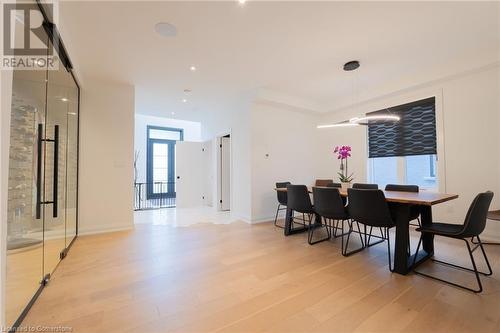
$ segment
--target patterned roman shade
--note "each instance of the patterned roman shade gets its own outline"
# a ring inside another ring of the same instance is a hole
[[[384,157],[437,154],[436,133],[435,106],[435,97],[426,99],[369,113],[366,116],[389,113],[400,116],[400,121],[396,122],[375,123],[373,122],[368,124],[368,132],[369,158]]]

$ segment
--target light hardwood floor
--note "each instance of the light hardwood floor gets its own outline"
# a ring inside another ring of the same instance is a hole
[[[226,225],[203,224],[186,227],[140,224],[133,231],[112,233],[79,238],[26,318],[24,325],[61,325],[73,327],[74,332],[350,332],[500,332],[500,247],[486,247],[495,273],[493,277],[483,279],[485,291],[481,296],[466,292],[412,274],[405,276],[390,273],[387,266],[386,245],[379,245],[347,258],[340,256],[340,239],[309,246],[305,233],[284,238],[282,230],[268,223],[253,225],[238,222]],[[467,255],[461,243],[437,239],[437,256],[456,259],[465,264]],[[427,268],[445,276],[473,281],[469,274],[434,266]]]

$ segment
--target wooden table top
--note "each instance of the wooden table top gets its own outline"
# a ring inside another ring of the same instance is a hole
[[[500,210],[496,210],[494,211],[489,211],[487,217],[488,219],[493,220],[500,221]]]
[[[382,190],[388,202],[392,202],[410,204],[431,206],[458,198],[459,196],[455,194],[450,194],[440,193],[422,190],[417,193],[411,192],[389,191]],[[285,188],[275,188],[276,191],[286,192],[288,190]],[[347,196],[347,191],[339,190],[340,194],[343,196]],[[312,188],[308,188],[309,192],[312,193]]]

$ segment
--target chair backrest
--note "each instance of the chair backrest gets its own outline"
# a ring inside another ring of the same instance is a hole
[[[464,223],[464,228],[460,236],[467,237],[471,237],[480,235],[483,231],[485,229],[488,211],[494,194],[490,191],[488,191],[483,193],[479,193],[472,202],[468,210]]]
[[[314,208],[315,212],[321,216],[326,218],[335,219],[347,219],[348,215],[338,188],[313,187]]]
[[[374,184],[358,183],[354,183],[352,186],[352,188],[357,189],[378,189],[378,184]]]
[[[287,192],[283,191],[277,191],[277,198],[278,202],[282,205],[287,205]],[[276,188],[285,188],[292,183],[288,182],[277,182],[276,184]]]
[[[308,191],[307,186],[303,185],[287,185],[287,189],[288,199],[287,207],[292,210],[302,213],[312,213],[313,209],[310,197]]]
[[[419,186],[417,185],[405,185],[391,184],[387,184],[385,188],[386,191],[394,191],[407,192],[411,192],[418,193],[419,191]]]
[[[351,218],[366,225],[378,227],[392,227],[394,224],[389,208],[384,195],[383,191],[376,189],[358,189],[350,188],[348,191],[348,196],[349,200],[348,211]]]
[[[333,180],[331,179],[316,179],[315,184],[315,186],[327,186],[328,184],[333,182]]]
[[[331,182],[327,184],[326,187],[339,188],[341,188],[341,184],[339,183]]]

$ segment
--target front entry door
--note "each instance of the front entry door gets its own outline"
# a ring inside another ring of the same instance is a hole
[[[149,139],[147,156],[148,160],[147,185],[147,195],[148,199],[168,198],[173,198],[176,196],[175,187],[175,150],[176,140],[157,139]]]

